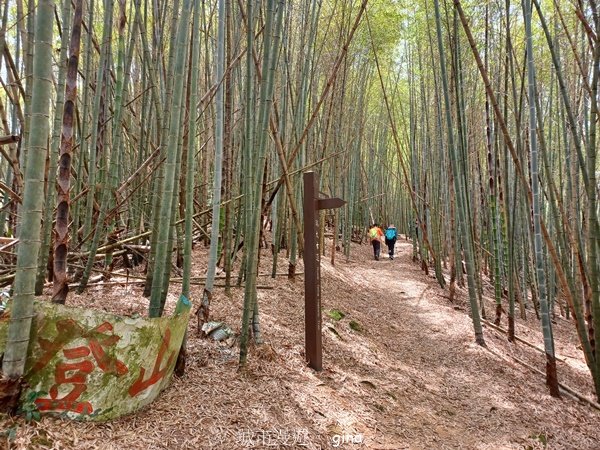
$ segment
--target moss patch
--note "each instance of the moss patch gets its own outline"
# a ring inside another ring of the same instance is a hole
[[[357,321],[353,320],[351,321],[350,321],[349,325],[352,330],[358,332],[362,332],[363,330],[363,328]]]
[[[327,315],[332,319],[336,321],[339,321],[345,317],[345,313],[335,308],[328,311],[327,310]]]

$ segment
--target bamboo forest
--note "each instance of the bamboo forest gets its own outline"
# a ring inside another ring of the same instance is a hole
[[[600,279],[600,178],[598,150],[600,59],[600,3],[591,0],[0,0],[0,449],[333,449],[600,449]]]

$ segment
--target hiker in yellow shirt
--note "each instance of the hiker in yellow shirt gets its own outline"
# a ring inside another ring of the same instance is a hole
[[[374,259],[379,260],[380,251],[381,247],[381,241],[384,234],[381,228],[375,223],[374,223],[369,230],[368,234],[372,244],[374,252]]]

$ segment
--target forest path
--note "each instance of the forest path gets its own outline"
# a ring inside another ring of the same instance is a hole
[[[349,403],[365,427],[365,445],[369,448],[467,448],[490,449],[513,448],[542,448],[544,440],[550,448],[598,448],[596,432],[585,428],[587,423],[598,421],[598,413],[579,406],[572,399],[556,400],[548,395],[542,378],[513,363],[505,356],[498,356],[474,343],[471,319],[460,304],[451,304],[433,277],[425,275],[412,260],[412,243],[400,239],[396,244],[396,258],[390,261],[384,248],[380,260],[374,261],[371,246],[359,246],[354,263],[336,263],[335,269],[326,261],[322,262],[324,309],[335,308],[348,314],[342,321],[326,320],[323,332],[330,337],[325,341],[324,365],[340,371],[332,377],[332,385],[342,378],[345,390],[338,381],[334,397],[344,397],[338,401]],[[494,342],[506,339],[494,331],[486,330],[488,347],[500,355],[504,352]],[[344,321],[358,321],[363,331],[348,333]],[[543,368],[543,356],[539,355],[539,367]],[[335,328],[339,338],[329,327]]]

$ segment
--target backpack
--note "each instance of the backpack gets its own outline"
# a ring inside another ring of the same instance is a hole
[[[385,232],[385,237],[387,240],[391,240],[396,239],[396,229],[394,228],[387,228]]]
[[[377,239],[378,235],[378,231],[376,227],[374,227],[369,230],[369,235],[371,239]]]

